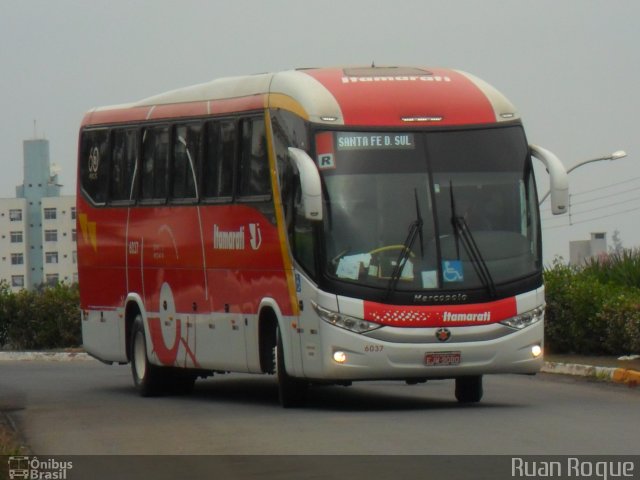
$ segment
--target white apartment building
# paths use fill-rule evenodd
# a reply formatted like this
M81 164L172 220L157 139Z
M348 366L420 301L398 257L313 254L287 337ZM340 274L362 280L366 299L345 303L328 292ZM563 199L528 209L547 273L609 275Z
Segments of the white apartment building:
M69 283L78 281L77 267L76 232L76 217L75 196L62 196L58 197L46 197L42 199L42 244L43 266L43 281L49 284L59 282Z
M23 288L33 288L45 283L53 284L59 282L71 283L77 281L76 230L75 196L61 196L57 174L50 172L49 155L49 145L47 140L38 139L24 141L24 183L16 188L16 197L0 199L0 280L6 281L13 291L18 291Z
M607 241L605 232L596 232L591 233L590 240L570 241L570 265L577 266L582 266L590 259L607 253Z
M7 199L0 199L0 245L0 279L6 281L13 290L18 290L27 286L26 280L28 275L29 267L28 245L25 226L26 218L26 200L21 198L11 198Z

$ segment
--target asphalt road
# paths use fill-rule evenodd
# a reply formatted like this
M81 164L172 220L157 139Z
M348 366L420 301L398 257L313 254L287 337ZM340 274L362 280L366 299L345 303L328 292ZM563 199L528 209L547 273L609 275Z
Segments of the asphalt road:
M39 455L116 454L282 454L492 454L515 455L533 454L602 455L637 454L640 441L639 419L640 389L546 374L533 377L508 375L485 376L485 397L479 405L459 405L453 397L453 381L433 381L422 385L408 386L401 382L363 382L350 387L316 387L311 390L308 408L285 411L278 404L274 377L245 375L223 375L197 382L193 395L141 399L134 391L128 366L107 366L94 361L60 362L0 362L0 409L8 410L33 452Z

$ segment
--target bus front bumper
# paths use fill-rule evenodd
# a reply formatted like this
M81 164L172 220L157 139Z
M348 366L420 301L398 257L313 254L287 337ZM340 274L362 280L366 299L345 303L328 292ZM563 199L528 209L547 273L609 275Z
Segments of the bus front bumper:
M447 341L423 342L393 342L376 339L326 324L321 325L321 352L320 371L310 372L305 367L305 377L310 378L344 381L384 379L422 379L453 378L463 376L504 373L533 374L539 371L543 364L543 343L544 333L543 320L521 330L510 329L508 334L487 340L456 342L456 331L452 329L451 339Z

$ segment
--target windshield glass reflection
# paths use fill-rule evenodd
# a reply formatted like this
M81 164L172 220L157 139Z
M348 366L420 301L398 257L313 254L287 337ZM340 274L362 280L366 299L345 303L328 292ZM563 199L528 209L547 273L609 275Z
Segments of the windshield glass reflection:
M326 274L338 280L382 288L415 291L441 289L491 288L489 284L504 282L535 273L540 269L538 223L533 176L528 162L526 142L520 127L501 129L409 134L356 132L323 132L317 136L318 159L325 186L324 253ZM471 255L454 227L455 214L465 224L480 255ZM419 222L420 239L411 241L408 250L405 244ZM483 269L488 272L489 282L481 274Z

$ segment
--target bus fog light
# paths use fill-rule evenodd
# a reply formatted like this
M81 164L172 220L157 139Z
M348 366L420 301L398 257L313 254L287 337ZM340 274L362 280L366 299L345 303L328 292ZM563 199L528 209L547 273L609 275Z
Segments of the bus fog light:
M333 354L333 360L337 363L341 364L346 362L347 358L347 356L345 352L341 351L335 351Z
M540 345L535 345L531 347L531 352L534 358L538 358L542 353L542 349Z

